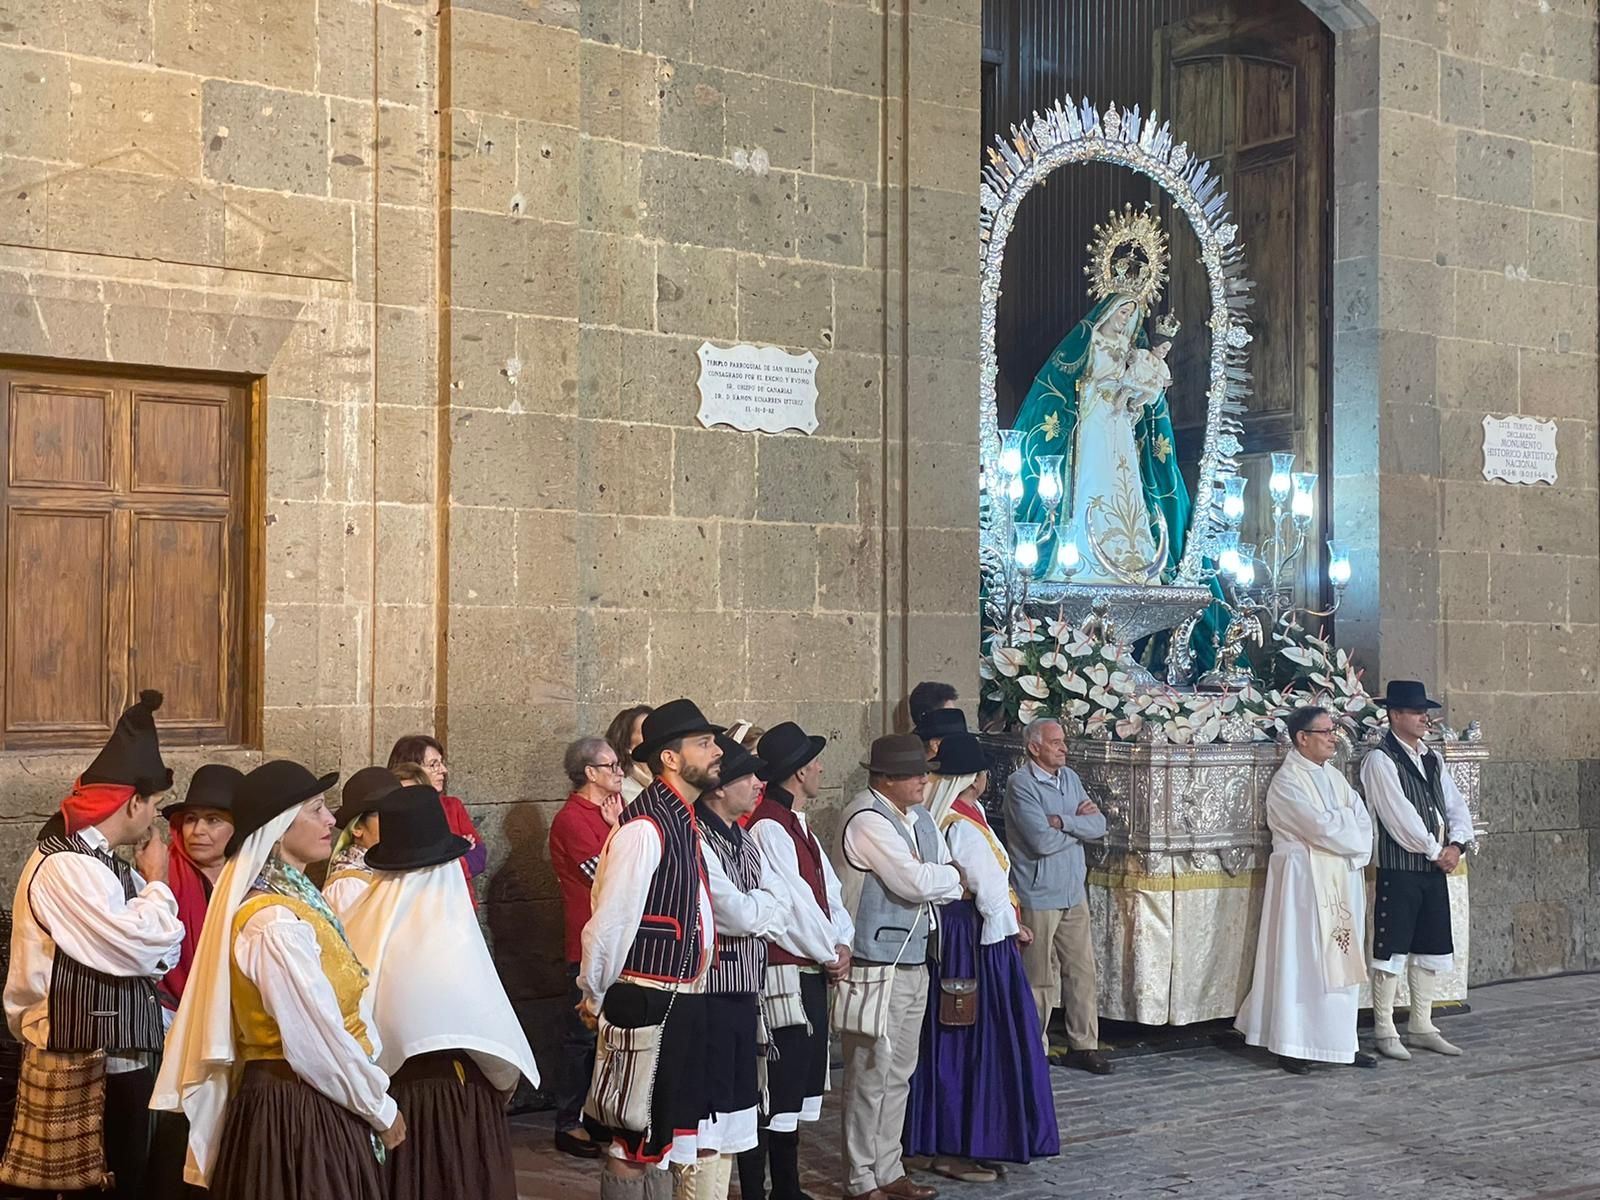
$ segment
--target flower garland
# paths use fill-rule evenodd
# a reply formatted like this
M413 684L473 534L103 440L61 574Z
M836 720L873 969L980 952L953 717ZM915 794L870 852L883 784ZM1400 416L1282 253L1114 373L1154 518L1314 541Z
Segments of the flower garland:
M1219 692L1182 691L1151 680L1132 659L1127 645L1111 642L1055 618L1024 617L1016 623L1009 642L997 637L979 663L987 700L997 708L1005 727L1018 727L1045 716L1061 719L1069 735L1123 741L1195 744L1273 740L1285 730L1285 719L1296 708L1310 703L1326 706L1349 734L1360 737L1382 723L1382 712L1362 684L1362 674L1346 651L1334 648L1327 639L1311 635L1287 615L1271 633L1277 687L1253 682L1239 689Z

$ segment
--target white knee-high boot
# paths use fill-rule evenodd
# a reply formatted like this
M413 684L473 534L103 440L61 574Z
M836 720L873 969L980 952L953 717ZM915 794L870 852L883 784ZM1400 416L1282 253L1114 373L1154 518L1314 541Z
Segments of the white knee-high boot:
M1408 968L1411 1002L1406 1039L1414 1046L1450 1056L1459 1056L1463 1052L1443 1038L1431 1020L1431 1012L1439 984L1439 974L1411 963Z
M1394 1008L1398 992L1399 975L1374 968L1372 972L1372 999L1374 1019L1374 1031L1378 1053L1395 1060L1409 1060L1411 1056L1401 1041L1394 1022Z

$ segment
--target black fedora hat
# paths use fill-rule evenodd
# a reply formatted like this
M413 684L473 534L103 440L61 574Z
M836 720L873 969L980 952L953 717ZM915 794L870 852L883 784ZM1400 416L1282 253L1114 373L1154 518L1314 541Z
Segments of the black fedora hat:
M943 736L938 751L938 773L947 777L956 777L977 774L991 769L991 760L973 733L964 732Z
M822 736L806 734L799 725L787 720L771 728L759 740L755 751L767 763L759 775L765 782L780 782L792 776L816 758L826 746L827 740Z
M377 802L390 794L400 790L402 784L388 768L371 766L357 771L345 781L341 791L341 806L334 814L337 827L342 828L352 821L377 807Z
M760 777L767 764L762 758L725 734L719 734L716 739L718 748L724 753L719 770L719 787L752 775Z
M725 732L725 728L708 721L691 699L679 698L658 707L645 717L641 727L642 742L629 753L635 761L645 761L660 748L677 739L706 734L720 734Z
M1383 707L1418 711L1442 708L1441 704L1427 696L1426 687L1421 681L1411 680L1389 680L1384 698L1378 699L1374 702Z
M914 733L924 741L967 732L965 713L960 708L940 708L929 711L917 725Z
M244 778L244 774L232 766L212 763L200 766L191 778L183 800L169 805L161 810L161 815L170 821L180 817L184 812L197 809L206 809L231 813L238 785Z
M365 864L375 870L400 871L431 867L458 859L472 848L469 840L450 831L437 791L426 785L411 785L383 796L381 834L378 843L366 851Z
M246 839L281 814L318 795L328 792L338 780L337 771L318 777L303 765L287 760L274 760L262 764L244 776L236 788L233 807L234 831L224 853L230 858L237 854Z
M928 761L922 740L914 734L893 734L879 737L872 742L868 758L859 763L871 773L892 776L915 776L939 771L941 763Z

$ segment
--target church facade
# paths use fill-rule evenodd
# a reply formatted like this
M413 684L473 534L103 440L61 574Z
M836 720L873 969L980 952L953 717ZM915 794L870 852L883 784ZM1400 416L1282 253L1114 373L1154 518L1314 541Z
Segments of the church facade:
M509 990L525 1010L561 1002L560 919L544 848L565 744L631 703L691 695L716 719L794 720L829 737L824 780L836 796L913 682L940 677L977 701L978 174L985 78L981 0L328 0L316 5L243 0L86 4L9 4L0 31L0 367L8 389L1 844L13 868L128 694L163 687L182 763L282 755L346 773L383 759L400 733L435 730L492 855L485 907ZM1332 517L1358 568L1337 627L1372 676L1430 679L1456 724L1481 720L1493 756L1482 781L1486 850L1472 865L1474 981L1600 966L1600 394L1597 378L1596 11L1584 0L1321 0L1307 5L1331 38L1327 382ZM702 343L775 345L817 356L817 430L779 435L700 426L697 351ZM1482 475L1483 416L1517 413L1557 422L1555 484L1491 484Z

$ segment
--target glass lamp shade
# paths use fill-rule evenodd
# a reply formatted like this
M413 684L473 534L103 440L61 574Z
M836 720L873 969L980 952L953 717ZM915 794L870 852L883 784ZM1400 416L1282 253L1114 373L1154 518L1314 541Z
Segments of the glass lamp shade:
M1269 491L1273 502L1280 505L1288 499L1292 486L1291 475L1295 459L1294 453L1279 452L1272 454L1272 464L1269 482Z
M1060 502L1063 490L1062 471L1064 456L1058 455L1046 455L1037 458L1037 489L1040 502L1052 509Z
M1329 581L1336 589L1342 589L1349 584L1352 577L1352 568L1347 547L1343 542L1336 540L1329 540L1327 544L1329 555L1328 575Z
M1058 561L1063 572L1069 574L1077 569L1081 561L1081 553L1075 538L1068 536L1058 541L1057 555Z
M1291 510L1295 522L1302 527L1309 524L1314 512L1315 491L1318 477L1316 473L1296 473L1292 475L1293 495Z
M1230 528L1236 529L1240 526L1245 509L1245 492L1247 481L1244 476L1235 474L1226 478L1222 482L1223 497L1222 504L1222 512L1224 519Z
M1022 445L1024 436L1023 431L1012 429L1001 432L1001 447L999 466L1002 473L1009 478L1016 478L1020 476L1023 465Z
M1014 557L1018 569L1026 575L1031 575L1038 564L1039 554L1037 541L1041 527L1039 523L1018 523L1015 527L1015 544Z
M1014 510L1020 505L1024 497L1024 484L1020 475L1011 475L1007 483L1007 494L1009 502Z
M1219 552L1217 562L1219 570L1228 575L1236 575L1239 561L1239 531L1229 530L1218 535Z
M1238 546L1237 552L1237 562L1233 573L1236 582L1240 587L1248 589L1253 586L1255 579L1255 545L1246 543Z

